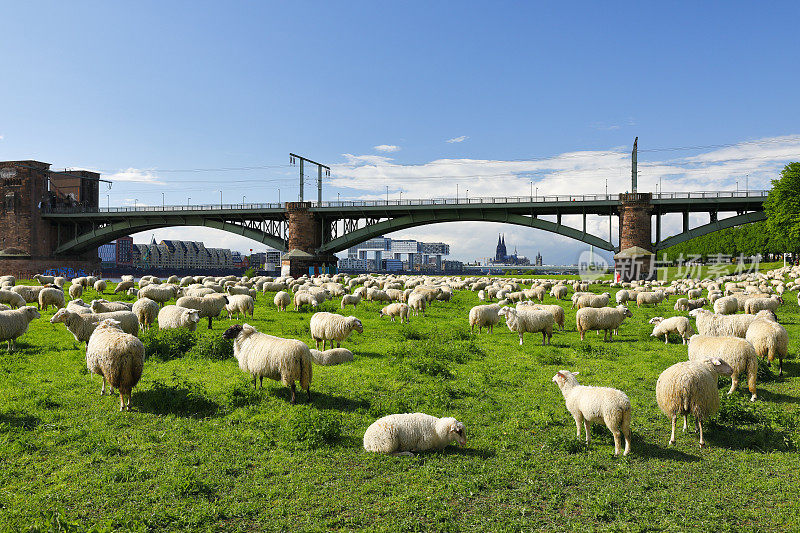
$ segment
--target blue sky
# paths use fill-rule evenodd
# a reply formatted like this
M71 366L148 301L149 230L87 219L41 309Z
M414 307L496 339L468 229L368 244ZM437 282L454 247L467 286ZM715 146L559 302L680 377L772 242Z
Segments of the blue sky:
M289 151L332 165L335 174L326 185L326 199L383 197L387 184L393 197L455 196L455 185L473 195L528 194L531 179L543 192L603 192L606 178L613 193L629 188L628 152L634 136L640 136L643 190L662 178L663 190L731 189L746 176L751 188L764 186L787 161L800 159L797 93L800 57L796 28L800 5L796 2L746 3L631 3L415 2L347 2L4 2L0 42L5 76L0 88L0 159L38 159L62 167L99 169L116 182L107 194L112 205L168 203L218 203L220 187L225 202L262 202L297 198L296 168L287 167ZM547 263L572 262L583 245L536 230L485 223L439 225L403 231L398 236L450 241L458 259L491 255L499 230L526 255L541 250ZM246 251L253 244L215 231L183 228L156 231L156 238L193 238ZM249 170L180 172L173 170L233 168ZM678 147L709 147L690 150L643 151ZM594 220L599 235L608 223Z

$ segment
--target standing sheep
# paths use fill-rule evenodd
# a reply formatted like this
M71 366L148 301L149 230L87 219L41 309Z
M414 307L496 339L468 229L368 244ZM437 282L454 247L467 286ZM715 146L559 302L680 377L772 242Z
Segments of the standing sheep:
M552 314L548 311L532 310L524 308L517 309L505 307L500 310L498 314L506 317L506 324L510 330L518 333L521 346L523 343L523 337L525 332L534 333L541 332L543 336L542 345L549 344L552 337L554 319Z
M179 288L172 285L162 285L150 284L139 290L138 295L139 298L146 297L158 303L162 308L164 304L178 295Z
M788 334L784 327L773 321L762 318L758 318L751 323L747 330L745 339L752 344L758 356L767 358L768 364L772 362L776 356L779 358L779 376L782 376L782 360L788 356Z
M159 304L148 298L139 298L133 305L131 310L137 317L139 323L144 330L149 329L156 320L159 312Z
M591 426L592 422L603 422L613 435L615 446L615 456L619 455L622 450L622 440L624 436L625 443L623 455L630 453L631 437L630 425L631 419L631 404L626 394L617 389L605 387L584 386L580 385L575 377L580 373L561 369L552 379L559 387L564 397L567 409L572 415L576 424L578 439L581 435L581 426L584 426L587 448L590 443Z
M15 351L15 339L27 332L29 324L32 320L40 318L42 316L36 308L28 306L23 306L18 309L5 311L0 311L0 342L7 341L7 350L9 353Z
M427 305L427 300L423 294L417 293L411 293L408 297L408 305L413 312L415 316L419 316L420 311L424 316Z
M733 296L728 296L717 299L713 304L714 313L721 315L727 315L734 314L738 311L739 307L738 300Z
M607 306L610 298L609 292L597 295L591 293L580 296L574 305L579 309L588 307L597 308L602 308Z
M557 305L534 304L531 309L547 311L550 312L553 316L555 322L559 327L559 331L564 331L565 315L564 310L561 306Z
M79 284L72 283L69 288L68 291L70 298L74 300L82 297L83 291L83 285Z
M674 333L682 336L683 344L687 343L689 338L695 333L688 318L680 316L674 316L667 319L651 319L650 323L656 324L651 336L656 337L665 336L665 343L668 343L669 334Z
M50 306L54 306L57 309L63 308L65 304L64 294L62 290L54 287L46 287L39 291L38 299L39 309L46 311Z
M659 408L671 421L671 435L669 445L675 444L675 435L677 416L681 414L684 418L684 432L687 426L687 415L691 414L699 431L701 448L705 445L703 434L702 421L719 410L718 374L730 375L733 369L725 361L718 358L712 358L699 361L686 361L677 363L669 367L660 374L656 384L656 398Z
M471 329L471 333L474 333L474 326L478 325L480 334L482 331L482 327L487 327L488 333L493 333L493 328L500 320L499 312L500 310L500 306L496 304L485 304L472 307L469 313L469 322Z
M238 319L240 314L246 318L248 314L252 318L254 314L254 303L253 299L250 295L240 294L235 294L228 297L229 303L225 306L228 313L228 317L230 320L235 313Z
M766 318L773 316L771 312L767 310L761 311L755 315L718 315L704 309L697 309L690 312L690 316L694 316L696 320L697 331L700 335L719 336L733 336L744 338L746 334L747 329L754 320L759 317Z
M309 305L313 308L318 307L319 303L316 297L312 294L308 292L297 292L294 297L294 310L297 311L304 305Z
M99 280L95 282L93 287L95 291L102 294L106 289L107 287L107 282L104 280Z
M732 394L738 387L740 374L747 374L748 388L752 395L750 401L756 401L756 387L758 364L756 352L752 344L746 340L738 337L720 337L700 335L695 335L690 339L688 347L689 361L696 361L716 358L726 362L732 369L731 377L732 383L728 395Z
M397 302L383 307L379 312L379 317L389 316L394 323L396 317L400 317L400 323L409 322L409 306L406 304Z
M385 416L375 421L367 429L363 438L364 449L368 452L383 453L398 456L404 455L413 456L413 452L417 452L443 448L455 440L461 447L466 444L465 426L452 417L438 418L422 413L406 413Z
M114 290L114 294L121 293L125 293L129 289L133 288L135 284L133 280L124 280L117 284Z
M341 309L344 310L347 305L352 305L355 309L357 305L361 300L360 296L355 294L343 294L341 301Z
M137 316L133 313L129 311L118 311L106 313L95 314L90 312L86 313L71 310L68 306L68 308L60 309L50 320L51 324L64 323L67 328L73 335L76 341L81 342L88 342L94 330L103 319L113 319L119 323L122 330L127 333L134 335L138 335L139 323Z
M169 305L161 308L157 317L159 329L174 329L185 328L189 331L195 331L200 318L197 310L174 305Z
M105 313L119 311L131 311L133 307L133 303L121 302L110 302L106 300L93 300L90 305L90 307L93 313Z
M120 397L120 411L131 409L131 396L132 390L138 383L142 375L145 352L143 343L135 336L123 332L118 321L111 319L104 319L93 332L87 344L86 357L87 369L92 373L97 374L103 377L103 386L100 393L104 395L107 381L112 393L114 388L118 389ZM127 406L125 401L127 395Z
M299 381L301 388L307 391L308 401L311 401L310 385L312 378L312 358L308 345L298 340L281 338L261 333L248 324L230 326L223 334L223 338L234 340L234 355L237 360L242 371L250 373L253 377L254 389L256 385L256 378L259 377L259 384L263 389L263 377L280 381L291 388L291 403L295 404L296 394L295 381Z
M16 308L25 306L26 302L22 296L15 292L8 290L0 289L0 303L8 304L11 308Z
M275 295L273 302L279 311L285 311L287 307L291 304L291 296L288 292L282 291L278 291Z
M578 310L576 314L576 324L581 340L584 340L586 331L595 330L597 331L604 330L604 341L609 341L613 340L613 334L620 326L626 317L633 317L632 313L625 305L620 305L615 308L609 307L598 308L586 307Z
M659 291L651 292L642 291L637 293L636 296L637 307L641 307L643 305L652 305L656 306L666 299L666 295L663 291Z
M315 340L317 350L319 347L319 343L322 342L322 348L324 351L326 342L331 340L331 348L333 345L333 341L337 341L337 347L341 347L341 343L355 330L359 333L363 333L363 326L360 320L353 316L344 317L337 314L326 312L319 312L314 314L311 318L309 326L311 336Z

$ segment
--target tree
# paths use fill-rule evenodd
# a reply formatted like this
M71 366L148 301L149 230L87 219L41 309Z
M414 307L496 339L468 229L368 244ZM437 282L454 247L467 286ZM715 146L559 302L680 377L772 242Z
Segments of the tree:
M773 186L764 205L765 212L767 216L766 226L771 238L774 247L782 251L795 253L800 251L800 163L794 162L785 166L781 173L781 178L772 181Z

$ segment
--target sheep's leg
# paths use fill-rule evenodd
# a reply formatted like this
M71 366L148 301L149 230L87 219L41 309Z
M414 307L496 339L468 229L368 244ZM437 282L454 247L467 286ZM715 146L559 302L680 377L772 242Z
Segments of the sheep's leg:
M685 434L688 428L688 417L687 415L683 415L683 428L682 430Z
M295 404L296 399L296 387L294 381L291 385L291 398L290 402L291 404Z
M782 377L782 357L779 357L779 377Z
M757 379L757 359L753 364L748 366L748 389L751 393L751 397L750 401L753 402L757 399L756 383Z
M703 432L702 421L698 420L697 422L699 430L700 438L700 444L699 442L700 447L704 447L705 445L704 437Z
M120 402L120 411L124 411L125 409L125 398L124 394L120 388L119 392Z
M545 346L546 332L543 331L542 333L543 337L542 342L542 346Z
M580 339L583 341L585 338L585 331L580 331Z
M668 333L665 333L665 344L668 344Z
M738 374L739 373L733 373L731 377L732 383L731 387L727 394L729 395L733 393L737 388L739 383Z
M263 376L259 376L259 388L263 389Z
M253 375L253 381L254 389L257 389L257 376L255 375Z
M622 450L622 434L619 428L615 429L611 429L614 439L614 443L615 449L614 456L618 456ZM627 444L626 447L627 450Z
M584 418L583 423L585 432L587 449L589 447L591 440L591 424L588 419Z
M210 315L208 318L208 329L212 329L212 318Z
M341 348L341 342L339 341L337 341L337 348ZM333 342L331 339L331 350L333 347Z
M583 419L582 415L579 413L573 416L576 423L577 434L576 437L580 439L581 433L581 428L583 424Z
M669 442L670 445L674 445L675 443L676 421L677 423L677 414L671 416L671 436Z
M307 398L309 403L311 403L311 396L310 385L309 388L307 390Z
M520 346L524 345L523 344L523 335L524 335L521 331L519 334L520 343L519 341Z

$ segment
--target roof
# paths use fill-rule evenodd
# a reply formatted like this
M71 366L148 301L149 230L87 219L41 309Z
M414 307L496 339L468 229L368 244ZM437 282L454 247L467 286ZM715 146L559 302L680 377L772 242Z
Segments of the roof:
M637 246L634 246L621 251L612 257L615 259L630 259L643 256L651 256L655 255L655 254L641 247Z
M281 259L293 259L291 258L304 259L313 258L314 255L295 248L290 251L282 256Z

